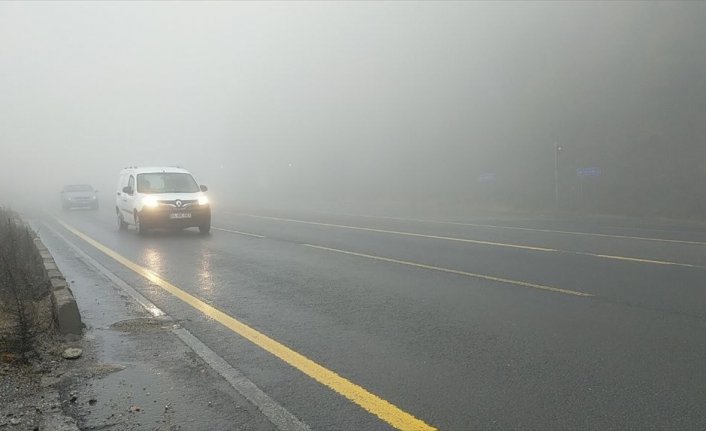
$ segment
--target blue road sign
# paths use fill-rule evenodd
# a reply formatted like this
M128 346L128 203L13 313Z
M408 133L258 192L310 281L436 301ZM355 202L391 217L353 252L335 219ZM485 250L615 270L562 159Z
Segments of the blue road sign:
M496 178L496 174L494 173L483 173L479 175L478 180L479 182L484 183L494 182Z
M602 175L602 171L600 167L587 167L583 168L577 168L577 176L580 177L597 177Z

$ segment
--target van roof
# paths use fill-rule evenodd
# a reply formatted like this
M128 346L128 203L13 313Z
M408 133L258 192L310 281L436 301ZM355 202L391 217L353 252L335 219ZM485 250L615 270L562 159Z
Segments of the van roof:
M159 166L141 167L133 166L122 169L121 173L131 173L135 174L148 173L164 172L175 173L190 173L189 171L183 168L170 166Z

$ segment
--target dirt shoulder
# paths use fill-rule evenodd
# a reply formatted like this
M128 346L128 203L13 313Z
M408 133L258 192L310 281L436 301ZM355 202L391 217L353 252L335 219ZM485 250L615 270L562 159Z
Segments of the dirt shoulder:
M71 372L74 367L55 353L62 344L56 343L42 345L42 352L34 352L29 360L23 361L8 357L3 358L6 362L0 364L0 429L73 431L79 429L76 420L65 412L67 400L62 398L60 385L55 385L64 380Z

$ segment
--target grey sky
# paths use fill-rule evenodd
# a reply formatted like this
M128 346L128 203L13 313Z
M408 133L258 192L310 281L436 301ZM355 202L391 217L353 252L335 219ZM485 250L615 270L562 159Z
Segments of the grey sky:
M391 194L416 175L433 188L442 189L463 172L494 170L499 160L522 163L507 157L520 149L570 141L577 146L615 143L628 128L632 134L652 113L644 108L662 97L682 98L704 75L703 35L704 9L703 4L613 3L342 2L282 3L136 3L6 3L0 3L0 178L5 186L18 177L21 184L50 192L64 182L89 181L112 189L116 171L124 165L178 163L192 169L199 177L243 196L288 194L292 188L325 189L324 185L359 194L389 188Z

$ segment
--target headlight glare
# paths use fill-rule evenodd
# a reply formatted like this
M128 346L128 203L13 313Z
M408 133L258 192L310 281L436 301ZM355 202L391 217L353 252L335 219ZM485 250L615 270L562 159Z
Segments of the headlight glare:
M152 208L156 208L159 204L159 203L155 197L148 196L148 197L143 198L143 202L142 200L144 206Z
M207 196L200 196L198 200L199 205L205 205L209 204L209 200Z

